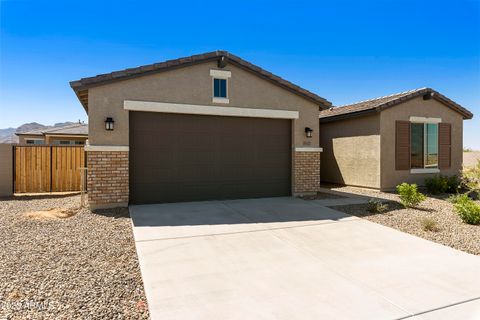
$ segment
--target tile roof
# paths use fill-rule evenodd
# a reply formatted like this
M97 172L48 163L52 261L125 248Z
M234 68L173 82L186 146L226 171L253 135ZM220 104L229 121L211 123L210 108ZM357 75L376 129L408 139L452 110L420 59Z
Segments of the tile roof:
M88 136L88 124L82 123L77 123L75 124L69 125L61 127L56 127L45 129L40 129L29 131L18 133L15 134L19 135L41 135L39 136L48 135L83 135Z
M444 104L461 114L466 119L470 119L474 116L471 112L438 92L430 88L421 88L394 94L387 96L366 100L351 104L327 109L320 112L319 117L320 119L329 120L339 119L359 115L368 112L380 111L388 107L394 106L416 97L431 94L432 98L444 103Z
M164 62L141 66L85 78L75 81L71 81L70 85L74 91L87 112L88 112L88 88L105 84L116 81L124 80L177 68L210 61L218 61L219 66L226 63L230 63L254 73L261 77L305 98L318 104L323 108L327 108L331 106L331 102L315 94L292 83L234 55L226 51L215 51L172 60L168 60Z

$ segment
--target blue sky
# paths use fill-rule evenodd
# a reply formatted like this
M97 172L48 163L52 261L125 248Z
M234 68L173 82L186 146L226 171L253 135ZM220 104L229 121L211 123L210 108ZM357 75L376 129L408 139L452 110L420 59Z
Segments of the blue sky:
M67 82L83 77L218 49L227 50L324 97L338 105L426 86L434 88L477 114L476 119L465 122L465 146L480 150L480 0L434 1L258 1L161 2L123 1L42 1L0 0L0 128L14 126L33 121L48 124L65 121L86 120L86 115Z

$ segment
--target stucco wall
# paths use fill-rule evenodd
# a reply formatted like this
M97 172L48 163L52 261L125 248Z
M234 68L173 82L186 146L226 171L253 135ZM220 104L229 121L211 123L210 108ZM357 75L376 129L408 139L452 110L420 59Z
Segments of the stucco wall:
M13 185L13 171L12 144L0 144L0 196L8 196L12 195Z
M318 131L319 133L318 113L319 107L314 103L269 82L251 73L230 64L221 70L227 70L233 72L228 82L228 96L230 100L229 105L212 103L212 78L210 74L210 69L218 69L215 61L201 64L109 84L89 89L89 144L94 145L129 145L129 129L128 112L123 109L123 100L134 100L164 102L203 105L210 105L270 109L292 110L299 111L299 119L293 121L293 136L294 146L299 147L305 146L314 147L319 147ZM114 131L106 131L104 121L106 117L113 117L115 124ZM309 139L305 137L304 127L311 127L314 131L314 137Z
M326 182L359 186L374 188L380 188L380 118L379 114L372 115L332 122L321 123L320 144L323 149L321 163L321 181Z
M385 190L390 190L395 188L395 186L403 182L416 183L423 186L425 178L436 174L411 174L409 170L395 171L395 120L401 120L409 121L409 116L430 117L441 118L442 122L451 123L452 127L452 131L451 168L447 170L442 170L440 174L447 175L453 175L459 173L462 165L462 158L463 144L462 140L463 128L463 120L461 115L434 99L424 100L421 96L396 106L386 109L380 113L381 120L380 121L381 143L382 147L381 152L381 188Z

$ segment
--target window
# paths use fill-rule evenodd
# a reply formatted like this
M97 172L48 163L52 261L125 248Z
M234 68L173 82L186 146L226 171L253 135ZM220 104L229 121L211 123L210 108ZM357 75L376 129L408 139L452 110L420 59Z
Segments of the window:
M33 139L26 139L25 142L27 144L39 145L43 145L44 144L43 140Z
M438 168L438 123L411 123L410 137L411 153L411 169Z
M60 140L59 143L61 145L70 145L70 141L66 140Z
M84 141L75 141L75 145L84 145Z
M228 79L231 78L231 71L226 70L210 69L210 75L212 78L212 102L215 103L228 104L229 100L228 95L229 97Z
M214 97L217 98L227 98L227 79L223 79L215 78L213 79L214 85Z

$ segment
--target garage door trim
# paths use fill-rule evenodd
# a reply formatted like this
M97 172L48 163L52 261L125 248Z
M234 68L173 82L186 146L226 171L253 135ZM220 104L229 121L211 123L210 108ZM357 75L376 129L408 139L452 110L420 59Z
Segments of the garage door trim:
M228 116L235 117L249 117L262 118L285 119L299 119L299 111L271 109L241 108L237 107L230 107L210 106L202 105L182 104L158 102L124 100L124 109L130 111L158 112L165 113L187 114L198 115Z

